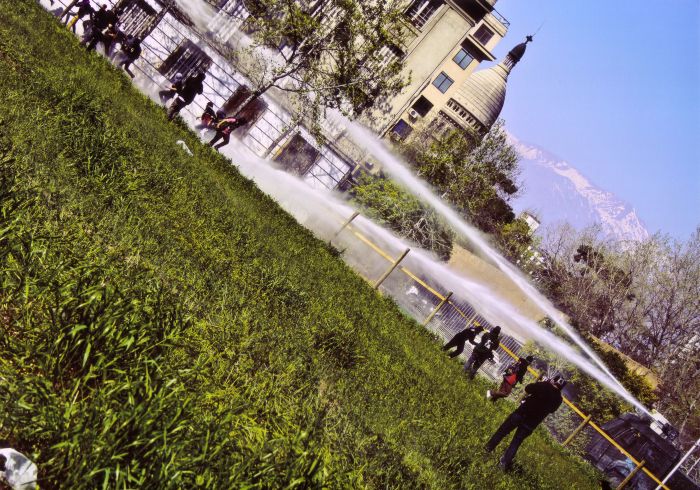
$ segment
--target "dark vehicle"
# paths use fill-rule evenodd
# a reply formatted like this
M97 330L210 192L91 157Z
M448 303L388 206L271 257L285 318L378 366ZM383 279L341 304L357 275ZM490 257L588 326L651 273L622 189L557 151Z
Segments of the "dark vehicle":
M603 425L602 429L630 453L638 461L645 461L645 467L660 479L664 478L678 462L684 453L671 442L678 436L677 431L668 424L663 427L661 435L653 430L650 424L650 420L631 413L627 413L614 420ZM596 433L588 444L586 459L605 474L614 486L619 485L636 466L608 441ZM692 481L682 471L677 471L666 485L673 490L700 490L700 486ZM641 490L654 490L658 485L643 472L639 470L625 488Z

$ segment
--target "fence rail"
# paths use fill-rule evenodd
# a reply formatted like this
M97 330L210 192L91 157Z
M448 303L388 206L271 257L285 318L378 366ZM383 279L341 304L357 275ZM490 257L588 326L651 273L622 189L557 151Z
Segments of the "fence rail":
M434 297L433 308L445 302L438 313L434 315L434 310L427 311L418 307L416 313L424 314L422 318L416 316L416 320L431 328L428 322L438 320L443 324L436 329L445 340L464 326L476 322L486 327L490 326L485 319L479 316L475 309L469 305L460 305L457 301L447 297L447 293L443 294L434 287L428 284L405 266L401 266L397 270L404 274L409 280L414 282L424 291ZM586 427L590 427L611 444L635 465L634 474L641 470L652 480L662 488L669 490L668 486L645 466L646 462L637 460L622 446L618 443L568 398L563 397L563 401L570 410L581 419L581 423L570 435L565 442L569 442ZM345 222L339 232L347 230L370 249L389 262L393 263L396 259L388 252L383 249L350 224ZM517 360L520 344L513 339L506 337L499 345L498 352L503 352L507 357ZM505 367L505 363L501 363L500 369L496 369L497 375L486 370L486 374L495 379ZM530 366L528 370L536 379L540 379L543 374ZM621 489L631 481L632 474L616 488ZM469 351L461 355L469 356ZM397 294L397 290L391 293Z

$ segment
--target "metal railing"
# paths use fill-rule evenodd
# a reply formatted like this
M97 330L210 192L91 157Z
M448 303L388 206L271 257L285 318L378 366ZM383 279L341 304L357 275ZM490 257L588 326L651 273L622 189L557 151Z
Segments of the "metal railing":
M407 307L405 303L401 305L418 321L445 340L469 324L478 323L486 328L490 327L489 322L479 315L474 307L465 302L461 302L453 296L452 292L441 293L436 285L432 285L403 265L395 269L406 277L392 280L386 279L380 287L395 298L399 295L405 296L405 280L423 294L414 296L420 299ZM662 488L669 489L655 474L646 467L647 461L638 460L608 434L595 422L569 399L563 396L563 401L575 416L579 417L581 422L569 435L563 443L566 447L584 428L590 428L602 437L633 463L635 467L618 486L618 490L628 485L635 474L641 471ZM499 347L496 367L482 366L482 371L493 380L498 380L510 361L519 359L518 353L522 345L517 340L507 336L502 336ZM336 236L345 229L372 251L389 262L394 263L396 259L353 226L350 221L343 224ZM543 374L530 366L527 370L538 380ZM468 347L462 355L468 357L471 351ZM421 299L429 298L427 302ZM402 289L397 291L397 286Z
M494 9L490 12L502 25L506 27L510 27L510 23L498 10Z

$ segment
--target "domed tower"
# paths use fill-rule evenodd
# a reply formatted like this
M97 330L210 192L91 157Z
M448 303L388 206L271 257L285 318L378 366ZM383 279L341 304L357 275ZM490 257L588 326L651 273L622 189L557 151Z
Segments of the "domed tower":
M526 50L526 45L533 40L533 36L527 36L525 42L519 44L512 49L501 63L490 68L476 72L465 81L447 104L448 113L453 117L459 120L461 124L469 127L482 135L486 133L497 120L503 107L505 99L507 80L512 69L522 58Z

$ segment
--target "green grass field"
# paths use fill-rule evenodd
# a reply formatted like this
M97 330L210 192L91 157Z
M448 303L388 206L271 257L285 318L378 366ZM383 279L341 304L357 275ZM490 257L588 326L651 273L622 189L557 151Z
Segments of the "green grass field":
M522 446L514 472L504 475L481 447L512 405L494 406L484 400L485 381L467 382L458 363L447 361L435 339L345 266L335 251L315 238L184 127L166 122L165 111L134 90L128 79L98 55L88 53L35 2L0 0L0 317L2 354L0 364L0 438L34 458L39 468L42 488L301 488L316 487L526 489L596 488L598 477L591 468L559 447L541 429ZM190 158L174 143L181 138L195 152Z

